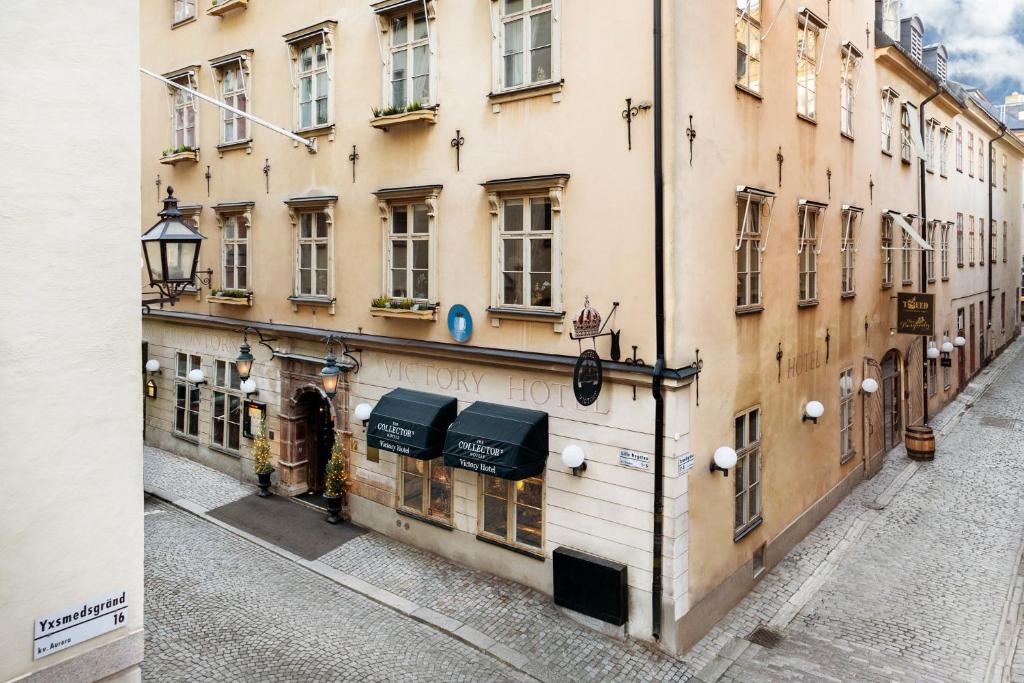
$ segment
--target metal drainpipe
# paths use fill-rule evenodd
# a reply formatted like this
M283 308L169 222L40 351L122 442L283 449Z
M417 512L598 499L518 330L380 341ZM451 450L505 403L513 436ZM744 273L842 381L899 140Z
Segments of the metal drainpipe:
M1000 135L990 140L988 147L989 152L988 205L988 238L989 252L986 256L987 264L987 321L985 332L987 343L986 347L987 357L982 361L986 367L993 356L988 330L991 329L993 312L993 283L992 256L997 252L992 240L994 231L990 229L993 223L994 199L993 195L995 168L993 161L994 157L994 143L1006 135L1007 129L1004 124L1000 124L1001 130Z
M927 356L928 344L928 335L922 335L922 358L923 380L922 384L923 404L923 424L927 427L929 420L928 390L929 368L930 361ZM926 241L928 232L927 221L926 169L927 165L927 153L926 158L920 160L920 201L921 225L924 231ZM941 87L931 95L921 102L919 109L920 129L923 138L922 142L926 142L925 133L925 108L927 104L940 95L942 91ZM927 253L922 251L920 270L921 292L927 293Z
M662 392L662 380L665 367L665 307L664 284L664 213L662 124L662 0L653 0L653 63L654 167L654 244L656 361L653 368L652 391L655 404L654 443L653 555L652 562L652 636L656 641L660 640L662 616L661 604L662 596L663 501L664 399Z

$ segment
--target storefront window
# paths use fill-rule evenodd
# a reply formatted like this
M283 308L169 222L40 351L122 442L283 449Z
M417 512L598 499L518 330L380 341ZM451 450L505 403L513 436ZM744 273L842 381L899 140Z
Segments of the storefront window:
M452 516L452 469L444 465L442 459L424 460L407 457L401 457L401 484L400 507L414 513L439 520L450 524Z
M200 392L198 387L187 382L186 379L189 372L201 368L201 356L182 353L176 353L175 414L174 431L182 435L198 438L199 430L199 412Z
M482 475L481 480L482 500L480 530L481 535L506 543L536 551L542 549L543 535L543 478L533 477L518 481L513 481Z

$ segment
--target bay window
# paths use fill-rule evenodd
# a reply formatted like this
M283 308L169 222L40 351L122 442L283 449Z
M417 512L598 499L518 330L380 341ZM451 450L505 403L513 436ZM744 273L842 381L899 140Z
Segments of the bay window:
M544 482L542 477L531 477L517 482L480 474L480 511L479 532L480 536L536 553L543 552L543 510Z
M755 93L760 93L761 64L761 0L736 0L736 36L737 48L736 85Z
M435 458L431 460L423 460L399 455L400 463L400 477L399 508L411 513L439 521L448 525L452 524L453 511L452 480L452 469L444 465L443 458Z
M240 445L242 399L240 388L241 381L234 362L218 360L215 363L215 374L213 390L212 429L212 443L226 450L238 452Z

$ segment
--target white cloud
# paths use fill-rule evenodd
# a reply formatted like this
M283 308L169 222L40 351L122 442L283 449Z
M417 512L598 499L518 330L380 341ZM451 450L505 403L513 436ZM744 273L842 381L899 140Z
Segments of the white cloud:
M903 0L903 15L919 14L928 32L935 31L950 52L950 72L952 78L990 89L1009 84L1020 90L1024 68L1024 0Z

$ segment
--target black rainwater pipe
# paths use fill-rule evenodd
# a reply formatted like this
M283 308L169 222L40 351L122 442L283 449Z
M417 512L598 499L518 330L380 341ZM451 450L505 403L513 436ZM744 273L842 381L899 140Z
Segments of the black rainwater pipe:
M653 107L654 123L654 256L655 290L655 326L656 360L653 370L652 389L655 406L654 441L654 471L652 589L652 635L655 641L660 640L662 621L662 583L663 513L664 399L662 391L663 374L666 366L665 353L664 230L664 211L662 126L662 0L653 0Z
M995 176L994 147L995 142L1005 136L1008 130L1004 124L1000 124L1001 133L989 141L988 148L989 170L988 189L989 253L986 257L987 263L987 321L985 331L987 344L986 346L987 356L982 362L987 366L993 356L990 337L987 332L992 328L993 306L993 272L992 268L994 257L997 252L994 242L995 231L994 227L994 204L993 191L996 180Z
M922 335L922 358L923 380L922 385L923 407L923 425L927 427L929 420L929 394L928 389L930 360L927 355L928 347L928 335ZM920 160L920 200L921 226L924 232L924 237L927 241L928 230L926 182L927 152L924 158ZM941 94L942 90L941 85L934 93L921 102L919 109L920 129L923 144L925 141L925 106ZM921 292L927 294L927 252L922 251L921 256L920 270ZM932 313L934 320L934 306Z

